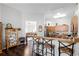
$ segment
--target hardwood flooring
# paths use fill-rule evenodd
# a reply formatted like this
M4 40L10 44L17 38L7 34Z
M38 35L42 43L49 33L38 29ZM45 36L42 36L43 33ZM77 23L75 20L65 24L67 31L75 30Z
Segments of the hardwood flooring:
M23 44L21 45L10 48L7 50L6 49L1 52L4 52L0 54L0 56L31 56L32 54L31 49L30 51L29 46Z

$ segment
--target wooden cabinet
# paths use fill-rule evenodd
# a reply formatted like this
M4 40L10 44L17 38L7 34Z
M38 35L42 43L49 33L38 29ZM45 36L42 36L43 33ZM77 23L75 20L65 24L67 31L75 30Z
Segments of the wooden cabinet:
M2 22L0 22L0 53L2 53Z
M6 43L6 48L8 48L12 47L17 46L19 41L18 38L18 29L14 28L10 29L5 29L5 33Z
M46 29L46 33L47 35L45 36L53 36L53 33L59 32L57 33L67 33L68 31L68 25L64 24L63 25L51 26L47 26Z
M78 31L78 17L77 16L73 16L71 22L71 32L74 34L72 35L77 35Z
M67 32L68 30L68 25L60 25L56 26L48 26L47 28L49 33L50 32Z
M55 32L68 32L68 25L60 25L58 26L55 27Z
M48 32L55 32L55 26L48 26L47 28Z

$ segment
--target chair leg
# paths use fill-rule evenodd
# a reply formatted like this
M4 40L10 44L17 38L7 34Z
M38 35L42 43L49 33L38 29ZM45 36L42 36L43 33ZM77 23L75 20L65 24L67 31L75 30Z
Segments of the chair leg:
M39 53L39 40L37 43L37 48L36 51L38 55Z
M73 56L73 55L74 43L73 43L72 47L72 51L71 56Z
M59 57L60 55L60 41L59 43Z
M52 52L52 45L51 48L51 57L53 55ZM51 41L51 46L52 44L52 39Z
M55 48L53 48L53 56L55 56Z
M32 52L32 56L34 52L34 40L33 42Z
M44 54L44 44L42 44L42 57ZM45 41L41 42L44 43L44 42Z
M47 55L47 47L46 49L46 57Z

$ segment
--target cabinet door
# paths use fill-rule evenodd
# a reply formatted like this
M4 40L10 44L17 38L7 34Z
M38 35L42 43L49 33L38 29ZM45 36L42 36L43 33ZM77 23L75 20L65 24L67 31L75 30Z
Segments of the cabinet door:
M6 41L7 45L6 43L7 48L16 46L17 44L18 46L17 39L18 41L17 37L17 33L16 29L6 29L5 35L6 33L5 37L6 35Z
M77 35L78 29L78 17L77 16L73 16L71 22L71 31L72 33L76 33Z

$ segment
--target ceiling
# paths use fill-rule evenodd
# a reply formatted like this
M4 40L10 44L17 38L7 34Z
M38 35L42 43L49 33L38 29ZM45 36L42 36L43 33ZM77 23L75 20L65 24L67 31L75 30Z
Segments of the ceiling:
M25 14L39 15L53 14L58 13L56 12L67 13L69 15L71 15L73 12L76 6L76 3L6 3L5 5L9 6L10 7L14 8L19 11Z

